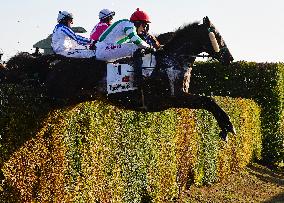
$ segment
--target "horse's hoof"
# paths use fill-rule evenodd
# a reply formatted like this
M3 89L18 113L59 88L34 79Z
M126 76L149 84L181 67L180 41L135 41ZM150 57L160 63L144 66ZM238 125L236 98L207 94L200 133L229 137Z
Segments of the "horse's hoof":
M232 125L226 130L229 132L235 135L236 135L236 131L233 125Z
M232 134L236 135L236 131L233 125L231 125L221 131L220 134L219 134L223 141L228 142L228 133L232 133Z
M236 130L233 126L232 129L231 134L232 132L235 136L237 134L236 131Z
M228 132L226 130L222 130L219 134L222 140L226 142L228 142Z

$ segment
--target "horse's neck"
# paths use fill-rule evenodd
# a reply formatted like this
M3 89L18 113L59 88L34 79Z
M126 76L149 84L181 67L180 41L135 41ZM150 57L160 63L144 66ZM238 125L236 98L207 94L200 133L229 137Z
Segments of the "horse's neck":
M169 34L165 34L172 37L171 38L165 45L165 48L170 54L175 55L178 57L181 56L195 56L203 52L203 47L201 42L202 38L201 37L204 30L203 29L202 25L201 25L197 23L193 23L178 30L174 33ZM192 59L190 61L192 62L196 59Z

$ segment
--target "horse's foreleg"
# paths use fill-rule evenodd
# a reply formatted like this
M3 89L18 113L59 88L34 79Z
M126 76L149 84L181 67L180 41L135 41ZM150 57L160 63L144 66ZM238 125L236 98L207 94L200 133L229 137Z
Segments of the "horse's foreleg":
M190 78L191 76L192 67L191 65L188 69L187 67L187 70L184 75L183 84L183 89L182 87L183 92L188 93L189 91Z
M222 131L221 131L220 135L225 141L227 138L227 133L230 132L235 134L235 130L231 122L229 117L226 113L212 98L208 97L189 94L184 93L184 94L176 96L171 99L171 104L169 105L172 105L177 108L201 109L204 109L212 113L217 121L219 126L220 127Z

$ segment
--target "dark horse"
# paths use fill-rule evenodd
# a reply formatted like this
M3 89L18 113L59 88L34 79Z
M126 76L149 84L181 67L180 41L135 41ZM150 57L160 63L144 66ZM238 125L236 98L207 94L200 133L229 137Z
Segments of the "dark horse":
M163 34L157 37L164 45L163 49L159 50L155 53L157 65L150 77L146 78L142 83L139 89L125 92L110 94L106 94L106 62L89 59L81 59L67 58L55 55L49 55L41 56L36 58L25 54L13 57L7 64L7 73L5 77L6 81L18 80L22 81L37 82L45 87L49 96L53 98L67 100L72 103L89 100L103 99L115 105L138 111L151 111L149 112L161 111L170 108L206 109L214 115L221 129L221 137L225 140L229 132L235 133L234 128L228 116L216 103L212 98L188 93L188 89L191 67L195 60L197 54L205 52L225 65L229 65L233 59L222 37L217 31L207 17L205 17L202 24L196 23L190 24L181 28L174 32ZM215 44L210 37L211 34L215 40Z

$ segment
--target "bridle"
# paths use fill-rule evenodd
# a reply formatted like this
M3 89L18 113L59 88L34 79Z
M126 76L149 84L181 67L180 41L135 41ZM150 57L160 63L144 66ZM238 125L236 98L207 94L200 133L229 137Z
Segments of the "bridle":
M195 58L211 58L209 57L215 58L215 54L221 53L223 52L223 48L222 48L218 50L220 51L219 52L215 52L212 54L206 53L208 54L188 54L180 55L178 56L183 56ZM173 55L176 55L182 50L186 47L190 45L190 42L186 42L188 43L184 43L182 46L175 50L175 54ZM208 36L209 38L209 34L211 31L211 35L215 35L214 36L217 34L213 31L215 31L215 28L211 27L210 27L206 29L208 30ZM217 38L215 38L218 48L219 46L219 45L216 39ZM213 46L212 43L211 45ZM202 25L204 25L203 23Z
M172 55L176 57L187 58L191 58L191 60L195 60L195 58L212 58L212 60L216 59L221 62L226 64L228 59L227 56L230 53L225 43L222 43L222 39L221 35L217 32L214 26L210 24L202 23L204 24L199 24L201 30L199 30L200 39L198 40L194 39L193 37L191 41L184 41L179 47L175 48ZM206 52L205 54L200 52ZM200 54L196 54L199 52Z

